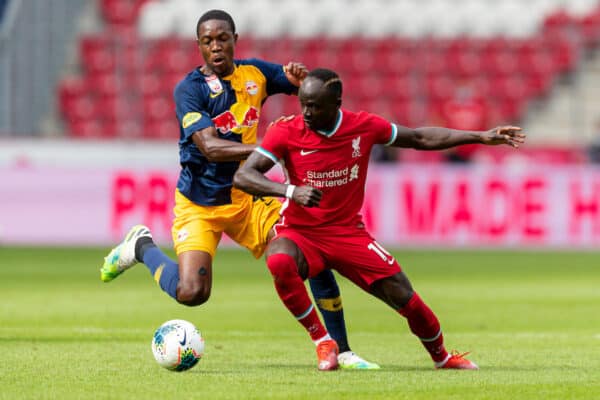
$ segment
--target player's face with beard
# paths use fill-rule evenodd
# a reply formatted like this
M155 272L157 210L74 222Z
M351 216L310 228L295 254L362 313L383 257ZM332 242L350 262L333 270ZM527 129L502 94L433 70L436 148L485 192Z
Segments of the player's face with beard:
M232 32L232 28L227 21L212 19L203 22L200 26L198 32L198 46L206 64L202 71L204 74L215 74L220 77L226 76L232 73L234 68L233 63L235 44L238 36Z
M311 130L315 131L319 130L326 131L331 131L334 127L337 120L338 111L341 101L336 94L324 87L323 82L313 77L310 77L305 79L300 87L298 94L304 122Z

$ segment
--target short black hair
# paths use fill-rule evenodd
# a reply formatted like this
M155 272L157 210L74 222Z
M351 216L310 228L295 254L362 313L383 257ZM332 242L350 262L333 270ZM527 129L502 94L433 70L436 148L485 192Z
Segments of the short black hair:
M200 25L206 21L211 20L220 20L225 21L229 24L233 34L237 33L234 21L230 14L222 10L215 9L206 12L200 17L197 23L196 30L196 34L198 38Z
M306 78L311 77L319 80L323 82L323 86L334 94L341 98L342 94L343 85L341 80L336 72L332 70L324 68L317 68L312 70L307 74Z

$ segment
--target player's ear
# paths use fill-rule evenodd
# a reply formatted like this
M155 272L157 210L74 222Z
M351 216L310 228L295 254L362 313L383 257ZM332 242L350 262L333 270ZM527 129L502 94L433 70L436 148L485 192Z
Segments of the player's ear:
M236 32L233 36L234 42L234 44L236 44L238 40L238 35Z

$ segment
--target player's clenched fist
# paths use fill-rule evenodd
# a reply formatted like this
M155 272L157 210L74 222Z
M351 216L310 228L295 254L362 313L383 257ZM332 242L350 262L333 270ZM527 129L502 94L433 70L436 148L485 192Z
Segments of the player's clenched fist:
M322 197L322 192L319 190L309 186L297 186L293 192L292 199L297 203L306 207L311 207L318 206Z
M288 80L295 86L299 87L303 80L307 76L308 70L304 64L296 62L290 62L284 66L284 71Z

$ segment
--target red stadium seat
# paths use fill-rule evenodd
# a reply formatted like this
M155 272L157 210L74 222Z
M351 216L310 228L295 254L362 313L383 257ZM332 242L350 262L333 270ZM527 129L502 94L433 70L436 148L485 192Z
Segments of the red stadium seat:
M342 57L339 58L352 68L353 72L360 74L366 74L370 71L375 71L379 69L382 58L371 46L367 46L353 50L346 49L346 54L342 53Z
M174 72L166 74L162 76L159 90L162 95L170 98L173 102L173 96L174 90L176 86L187 74L191 69L189 69L182 72Z
M553 73L541 71L537 71L533 69L524 73L523 77L528 87L528 91L531 96L544 97L550 93L550 90L554 82L555 77Z
M120 52L118 60L118 67L122 70L124 74L139 73L143 71L144 66L141 52L138 48L134 47L124 47Z
M116 103L118 98L115 96L110 97L104 97L96 99L96 113L95 118L105 121L115 122L118 119L116 111L117 107Z
M116 50L109 48L99 48L89 51L84 54L83 65L88 74L105 73L115 73L116 69Z
M384 78L385 79L384 83L386 95L393 99L406 100L411 99L421 91L421 84L419 79L409 74L399 74L397 75L389 75Z
M587 48L592 49L596 48L600 43L600 6L593 11L577 20L576 23L578 24L583 40L584 44Z
M197 65L196 59L190 52L185 50L181 48L176 48L163 54L164 57L161 62L162 62L165 73L171 74L175 73L183 77L187 73L193 69Z
M393 105L393 101L388 98L378 97L380 98L373 98L370 102L365 104L365 110L370 112L375 113L391 121L396 121L398 116L395 114L396 110Z
M449 53L447 58L448 70L453 76L459 79L463 79L472 77L480 73L482 66L482 61L480 53L474 49L467 49Z
M493 76L504 76L513 74L517 72L519 67L518 57L511 47L507 46L502 48L489 48L482 54L481 63L481 70L486 73Z
M433 49L433 51L428 50L425 48L419 49L416 55L416 63L419 67L420 71L427 75L439 75L447 72L448 68L445 51L438 49Z
M89 90L87 81L78 77L70 77L62 80L59 85L58 91L59 103L59 107L62 114L66 116L67 110L71 107L71 103L75 100L85 95Z
M102 15L109 24L130 26L133 25L137 18L140 8L146 0L101 0L100 7Z
M145 120L143 126L143 138L174 141L179 139L179 127L176 118L169 118L171 119L153 120Z
M270 61L286 64L291 61L304 62L299 56L298 51L298 46L293 39L284 36L276 40L263 40L255 46L260 49L261 53L269 55L266 58ZM251 58L255 57L252 50L249 49L245 58ZM243 58L238 56L238 50L236 46L236 57ZM188 58L191 53L188 52Z
M485 75L480 74L464 81L464 83L472 87L474 91L476 96L480 98L485 98L489 96L493 96L492 86L491 79Z
M88 96L82 96L74 99L70 102L68 107L65 111L65 117L70 121L84 121L89 120L96 119L98 111L97 101L94 97Z
M409 127L423 126L428 121L430 104L426 101L419 98L414 99L400 100L396 100L390 103L392 108L391 112L396 118L396 122Z
M476 97L471 88L467 87L459 87L453 97L444 102L440 110L440 116L443 120L445 125L451 128L467 130L484 130L488 128L488 105L481 99Z
M70 125L71 136L78 138L95 139L112 139L116 137L116 130L114 129L114 125L95 119L90 120L73 121Z
M155 73L150 72L142 74L137 81L139 93L144 97L150 97L160 93L162 81L161 80L161 76Z
M140 119L122 119L115 124L115 128L116 134L119 138L134 139L140 138L144 137L143 126Z
M120 89L119 81L115 73L96 73L88 76L88 80L90 92L89 94L92 94L98 96L109 96L107 97L115 96L119 93Z
M518 46L517 50L519 67L518 68L521 73L529 75L536 75L541 77L545 80L552 80L552 77L559 72L559 66L558 61L548 43L541 38L536 37L522 42Z
M574 25L575 21L573 17L563 8L559 8L558 10L550 14L544 19L543 24L543 30L547 32L554 31L562 31L570 28Z
M141 118L141 110L140 103L137 98L122 94L118 96L100 98L96 100L97 108L97 112L96 117L104 120L118 123L121 121L135 120Z
M434 101L443 101L447 100L453 96L455 89L455 82L449 75L445 74L440 74L438 75L432 75L426 78L427 92L430 98Z
M107 33L103 34L88 35L81 38L79 42L79 53L84 63L87 59L91 57L91 53L103 50L113 50L115 47L115 38Z
M413 57L412 51L405 51L401 49L395 49L388 52L380 52L378 58L378 69L383 74L409 74L414 69L421 68L417 61Z
M159 95L154 97L148 97L144 98L143 103L143 112L145 120L161 120L175 118L175 107L172 98L164 96Z
M557 61L557 68L560 73L567 73L573 70L574 67L581 57L581 47L578 41L567 34L561 33L557 33L556 35L550 36L547 39L551 46L554 56Z

